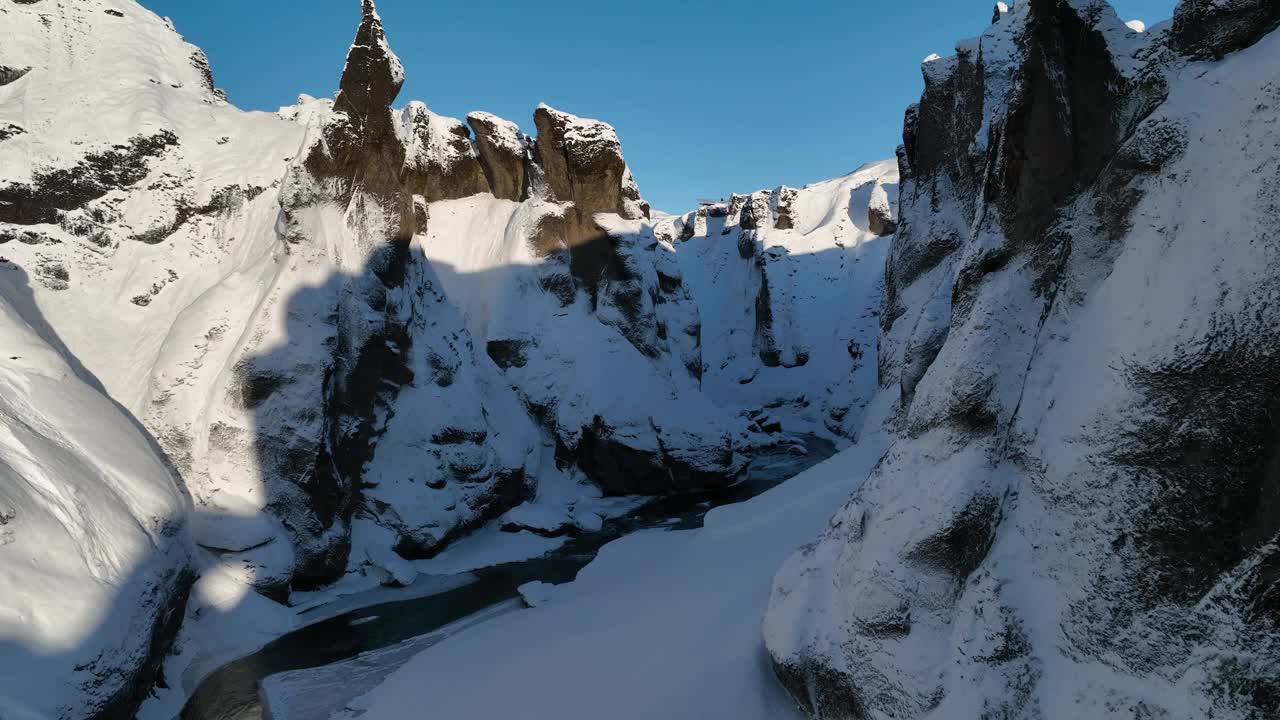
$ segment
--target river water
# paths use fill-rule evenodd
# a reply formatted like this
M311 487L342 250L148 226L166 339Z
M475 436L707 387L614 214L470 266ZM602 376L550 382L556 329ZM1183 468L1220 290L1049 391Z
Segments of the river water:
M542 557L488 567L468 573L475 580L438 594L367 606L294 630L247 656L220 667L201 682L181 713L182 720L260 720L265 717L261 686L268 677L313 668L322 668L383 649L384 670L362 677L370 686L390 672L384 661L389 658L402 662L434 642L433 635L487 610L492 613L515 607L519 586L532 581L558 584L572 581L583 567L590 563L603 545L635 531L647 529L686 530L701 527L705 514L714 507L741 502L760 494L835 454L834 445L818 437L802 436L803 452L784 446L761 451L750 464L744 481L726 490L669 497L653 501L627 515L607 521L601 530L575 538ZM344 681L355 681L355 667L343 665Z

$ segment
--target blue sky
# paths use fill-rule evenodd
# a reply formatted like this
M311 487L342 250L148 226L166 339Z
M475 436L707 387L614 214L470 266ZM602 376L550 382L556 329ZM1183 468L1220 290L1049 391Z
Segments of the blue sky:
M533 4L511 0L379 0L391 45L405 62L408 78L398 103L420 98L437 112L462 118L470 110L486 110L515 121L532 133L532 110L540 102L615 125L642 192L656 207L674 212L690 208L697 197L714 197L781 184L800 185L847 173L866 161L891 157L900 139L902 112L921 93L919 62L930 53L949 54L957 40L978 34L990 21L994 0L794 0L787 2L700 0L563 0ZM147 8L173 19L179 31L209 54L218 84L240 108L272 110L293 102L298 93L332 96L359 18L359 0L311 0L307 2L141 0ZM1121 17L1154 23L1170 16L1176 0L1114 0Z

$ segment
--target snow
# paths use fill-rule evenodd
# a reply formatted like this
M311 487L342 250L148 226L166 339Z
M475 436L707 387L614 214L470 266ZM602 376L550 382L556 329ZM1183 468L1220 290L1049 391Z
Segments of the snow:
M487 112L474 111L468 114L467 119L493 128L493 132L489 136L496 146L517 157L522 157L525 153L530 138L521 132L517 124Z
M866 433L857 446L746 503L712 510L703 529L679 532L643 531L608 545L573 583L553 588L528 587L525 594L537 598L538 607L506 615L453 636L417 655L370 693L349 703L352 713L371 720L426 713L438 717L516 717L599 718L602 711L614 718L798 718L793 704L773 678L759 633L772 577L783 557L813 537L883 453L884 434Z
M536 608L547 604L552 600L556 592L555 585L543 582L536 581L523 584L518 589L521 597L526 605L531 608Z
M130 677L147 657L149 633L185 590L192 549L186 523L190 505L147 436L93 384L93 378L78 367L29 301L22 271L0 265L0 491L0 632L0 708L16 706L15 714L37 713L56 717L66 708L96 708L128 688Z

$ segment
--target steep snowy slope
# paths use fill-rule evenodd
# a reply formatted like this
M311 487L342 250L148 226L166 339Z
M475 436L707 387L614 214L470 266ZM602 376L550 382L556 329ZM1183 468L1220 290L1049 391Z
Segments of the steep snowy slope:
M0 266L0 512L0 685L0 718L71 717L127 718L151 687L178 624L193 578L187 520L191 505L148 436L99 390L66 351L31 302L23 271Z
M777 578L764 633L779 676L808 714L823 718L1268 718L1280 715L1280 536L1280 414L1280 148L1279 3L1182 2L1173 21L1136 36L1099 0L1029 0L1002 15L980 39L959 44L956 57L925 62L925 95L906 117L900 228L890 253L880 352L881 390L898 398L895 443L819 540L792 558Z

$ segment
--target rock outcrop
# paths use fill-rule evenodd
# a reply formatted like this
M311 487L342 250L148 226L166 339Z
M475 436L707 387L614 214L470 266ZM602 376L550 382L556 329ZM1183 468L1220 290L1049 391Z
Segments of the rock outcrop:
M779 677L808 715L824 718L1075 717L1268 717L1280 712L1274 669L1280 658L1273 608L1277 590L1276 426L1270 418L1278 388L1253 373L1280 360L1274 314L1278 261L1275 167L1280 155L1273 68L1280 36L1255 23L1248 34L1213 31L1204 47L1164 30L1138 34L1125 27L1106 3L1089 0L1020 1L975 42L961 43L956 57L926 61L924 96L907 114L900 158L902 182L899 223L888 265L879 364L881 390L898 399L890 424L898 439L816 544L793 556L776 579L764 635ZM1201 8L1227 4L1184 2L1176 14L1186 23Z
M1185 0L1177 5L1170 34L1170 45L1179 52L1195 58L1219 58L1229 53L1249 46L1280 25L1280 3L1275 0Z
M492 193L496 198L518 202L528 197L529 185L528 165L532 160L532 139L522 133L516 124L488 113L474 112L467 115L467 121L475 135L476 148Z
M463 198L491 191L490 182L481 166L481 162L467 125L455 119L434 114L420 102L409 103L401 115L401 122L408 137L406 143L406 183L410 192L423 198L428 202Z

